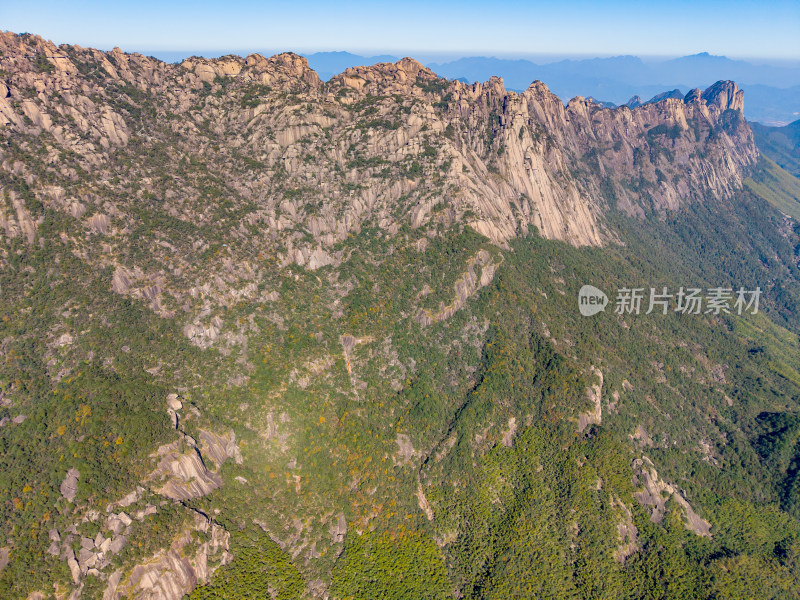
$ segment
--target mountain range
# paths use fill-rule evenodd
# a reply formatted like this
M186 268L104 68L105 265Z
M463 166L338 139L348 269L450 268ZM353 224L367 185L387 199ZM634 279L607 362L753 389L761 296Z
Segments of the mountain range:
M684 93L695 87L704 88L719 80L726 79L735 80L748 96L745 112L747 119L770 125L787 123L800 118L800 68L797 64L769 65L701 53L668 60L646 60L633 56L585 59L571 59L539 64L529 60L486 57L467 57L444 63L427 63L428 67L441 76L470 82L484 81L493 76L501 76L509 89L523 91L535 80L541 80L565 102L576 96L592 97L618 105L623 104L636 95L648 99L668 89L678 88ZM348 67L396 61L398 57L388 56L367 57L343 52L319 52L305 55L324 81Z
M745 118L747 93L727 78L647 102L611 108L580 95L565 102L541 80L510 90L499 76L476 82L447 79L412 58L348 68L323 80L300 54L192 57L173 64L139 54L55 44L35 35L2 32L0 44L0 598L218 600L235 598L441 600L449 598L782 599L800 595L800 182L797 176L797 125L753 127Z

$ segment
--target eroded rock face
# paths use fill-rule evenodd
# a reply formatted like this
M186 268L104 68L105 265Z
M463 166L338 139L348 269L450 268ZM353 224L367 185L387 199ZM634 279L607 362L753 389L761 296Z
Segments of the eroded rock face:
M467 270L454 284L455 297L449 305L442 304L437 311L432 311L421 309L416 317L416 321L424 326L448 319L464 306L467 300L471 297L481 288L489 284L492 280L499 264L494 262L488 252L481 250L468 264Z
M343 543L348 528L346 519L344 513L339 513L335 523L331 525L330 531L333 543Z
M624 563L628 556L632 555L640 549L638 538L638 531L633 522L632 514L630 508L619 498L612 496L611 501L611 506L618 511L619 519L617 526L618 539L620 543L614 553L614 557L617 562Z
M232 430L226 435L221 435L205 430L201 430L199 435L201 447L201 453L206 460L209 458L213 460L217 469L221 468L224 463L229 459L233 459L236 464L240 464L244 461L242 455L236 440L236 436Z
M9 562L10 558L10 549L5 547L0 548L0 573L4 569Z
M186 436L174 443L160 447L156 456L161 457L156 470L149 476L148 481L161 484L160 488L148 491L141 485L123 497L107 505L104 512L90 510L84 513L80 522L97 523L99 529L94 537L79 537L75 523L62 532L53 527L48 533L51 543L48 553L65 563L70 573L74 587L71 592L76 599L89 579L97 578L107 583L103 598L109 600L121 598L163 599L181 599L198 585L206 583L216 568L230 561L228 532L213 522L205 515L184 507L190 513L189 523L169 545L138 565L127 564L122 568L116 568L119 556L144 521L156 514L171 500L176 507L181 507L180 502L206 494L223 485L218 471L227 460L243 461L234 433L220 434L200 429L199 443ZM62 492L77 481L79 474L73 468L62 486ZM177 408L178 394L169 394L168 402Z
M700 99L710 106L714 106L723 112L727 110L742 111L744 104L744 93L732 81L720 81L711 86L701 95Z
M499 245L534 226L545 236L585 246L610 241L597 220L613 193L614 201L633 214L642 212L639 197L644 190L661 210L669 210L700 197L726 196L742 185L743 171L757 159L752 136L741 115L743 94L733 82L719 82L700 94L690 92L684 100L667 93L662 101L610 109L578 96L565 106L542 82L535 82L523 93L508 92L499 78L471 85L441 79L413 59L350 69L323 84L302 57L289 53L267 58L257 54L214 59L190 58L175 66L139 55L57 46L36 37L2 33L0 47L10 66L9 84L0 93L0 111L14 131L32 135L42 131L52 134L56 142L98 167L118 148L126 147L132 134L129 114L108 100L106 88L132 86L131 106L146 103L182 122L170 125L179 156L209 144L196 122L213 119L215 140L229 146L208 157L222 173L232 166L229 149L249 152L264 170L240 173L242 193L263 203L252 216L266 221L267 230L281 240L283 260L314 269L338 262L330 249L350 233L369 223L390 231L405 222L421 228L431 222L437 205L449 208L439 219L466 222ZM304 196L323 196L323 210L313 212L300 197L271 193L271 182L278 169L288 189L304 190ZM99 212L90 219L91 230L105 235L110 225L109 216ZM30 59L40 53L51 56L52 72L42 72ZM87 79L77 65L94 63L102 78ZM312 233L314 244L305 243L288 234L300 227ZM426 174L441 178L438 194L417 204L433 189ZM399 217L394 209L399 199L412 200ZM166 120L142 124L156 135ZM225 82L225 96L205 96ZM344 173L344 189L335 183L337 173ZM23 89L39 90L35 97L24 97ZM296 98L287 104L287 92ZM199 105L201 117L192 116Z
M186 500L203 496L208 494L222 485L221 477L206 467L199 452L193 448L186 453L179 453L176 444L159 449L166 451L159 466L153 476L155 480L166 478L166 482L157 490L160 494L176 500Z
M581 432L588 426L592 424L600 424L602 421L602 399L603 375L601 371L595 367L591 367L591 374L597 378L598 382L593 384L588 388L586 393L588 398L593 404L592 410L579 416L578 425L578 431Z
M633 467L635 473L634 485L642 485L643 489L633 495L639 503L651 510L651 521L660 523L665 513L667 503L671 498L682 508L685 518L685 527L699 536L711 536L711 526L709 522L697 515L693 509L680 492L672 485L660 479L651 461L647 457L634 460Z
M134 598L140 600L180 600L197 586L206 583L215 570L231 561L233 556L229 553L229 533L199 514L195 514L192 524L173 541L170 547L145 562L134 567L128 576L123 578L122 573L117 572L109 578L107 587L104 594L104 600L118 600L124 598ZM208 534L209 538L196 548L192 543L192 534L195 530Z
M275 300L263 285L270 277L265 257L281 269L295 264L309 271L336 270L346 256L340 244L368 227L391 239L408 226L421 242L441 228L469 226L499 246L536 228L542 236L584 246L614 243L615 235L601 226L603 212L613 204L632 215L677 210L686 203L726 198L739 189L757 154L750 129L742 118L742 93L733 82L719 82L705 91L612 110L579 96L566 105L539 81L520 94L506 90L500 78L470 85L442 79L413 59L350 69L324 83L298 55L191 58L176 66L137 54L55 45L38 37L2 32L0 43L7 75L0 93L0 138L41 145L52 167L46 181L0 144L0 170L30 190L46 209L56 209L83 223L84 240L63 235L59 243L75 246L74 254L92 268L110 268L110 289L139 301L160 317L182 316L183 335L199 348L228 350L242 338L225 319L226 310L240 302ZM141 226L141 206L157 209L160 219L191 226L186 238L152 240L147 264L135 264L129 251L131 233ZM0 197L0 235L40 244L38 229L43 218L11 191ZM493 265L478 260L458 283L453 304L412 316L424 324L447 318L492 275ZM181 173L187 168L224 175L225 188L207 198L208 189L189 176L163 178L163 173ZM80 178L85 193L76 198L67 193ZM219 217L223 197L231 218ZM117 177L122 167L130 170L125 178ZM211 237L229 240L220 247ZM199 233L213 227L214 235Z
M201 431L199 445L187 437L159 448L157 454L161 458L157 467L148 479L155 482L164 482L157 490L158 493L174 500L187 500L200 497L208 494L222 485L222 480L218 471L230 457L238 463L242 463L242 457L233 431L224 437L208 431ZM183 444L184 450L180 451Z
M38 223L34 220L22 200L18 198L14 191L9 191L8 196L9 202L5 203L5 206L0 205L0 229L9 239L18 238L23 239L28 245L32 245L36 238L36 232Z

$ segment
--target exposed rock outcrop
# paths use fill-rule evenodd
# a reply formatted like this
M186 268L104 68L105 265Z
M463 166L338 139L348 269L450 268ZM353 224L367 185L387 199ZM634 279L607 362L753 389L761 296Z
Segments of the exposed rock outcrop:
M6 567L9 562L10 558L10 549L6 547L2 547L4 548L0 548L0 573Z
M416 321L424 326L448 319L464 306L467 300L471 297L481 288L489 284L494 277L498 264L492 261L490 254L482 249L468 264L466 272L458 279L454 285L455 296L452 302L446 306L442 303L437 311L432 311L421 309L416 316ZM480 268L480 275L477 274L476 270Z
M638 538L638 531L633 522L631 510L619 498L612 496L611 501L611 506L617 510L620 518L617 524L617 531L620 544L614 552L614 557L617 562L624 563L628 556L632 555L640 549Z
M590 385L586 392L588 399L592 402L593 406L591 411L580 415L578 421L578 431L581 432L588 426L592 424L600 424L602 421L602 399L603 375L600 370L593 366L591 368L591 375L595 376L599 381Z
M418 482L417 491L416 495L419 507L425 515L428 520L431 521L434 519L434 515L433 510L428 501L423 488L422 484Z
M726 197L742 185L745 171L757 157L750 130L741 116L742 93L733 82L719 82L700 94L690 92L684 100L671 91L642 104L638 99L615 109L578 97L565 105L539 81L521 93L509 92L499 78L471 85L442 79L413 59L350 69L323 84L304 58L287 52L270 58L256 54L208 59L193 57L173 66L145 56L54 45L41 39L1 33L0 47L13 69L0 94L0 109L10 131L27 135L47 130L57 145L77 154L89 168L107 165L116 148L126 147L134 131L116 95L123 84L132 96L124 100L128 106L151 105L155 114L171 114L182 124L171 123L169 136L177 136L176 155L191 155L209 142L189 111L202 99L203 120L213 122L213 134L227 143L217 156L206 155L214 170L227 171L233 166L231 147L252 154L263 168L244 173L239 191L250 199L259 198L259 210L244 218L244 223L264 222L268 238L279 242L281 259L313 270L338 263L333 246L365 225L392 232L404 223L423 228L438 222L466 222L499 245L535 226L542 235L580 245L598 245L614 239L598 223L605 206L613 201L632 214L642 214L642 194L652 198L658 210L671 210L697 198ZM90 230L107 235L110 227L109 214L97 211L90 219ZM54 56L50 72L30 58L41 52ZM155 141L167 120L142 123ZM306 108L300 115L287 102L286 93L295 94ZM274 194L272 178L277 174L284 179L285 194ZM314 243L302 242L292 233L300 229L313 233ZM87 79L78 67L96 65L98 77ZM188 204L169 202L174 217L185 211ZM308 145L321 135L326 138L323 152ZM225 84L226 97L206 95ZM326 198L321 210L310 210L319 196ZM40 90L33 98L23 95L25 89ZM180 215L187 220L200 217L198 212ZM192 339L208 337L193 328Z
M110 577L104 595L104 600L119 600L123 598L134 598L138 600L180 600L197 586L206 583L216 569L230 562L232 556L229 552L229 533L200 514L195 513L193 523L176 538L168 548L152 557L146 562L134 567L129 575L125 576L119 571ZM201 532L207 535L208 539L196 547L192 542L194 532Z
M70 502L73 501L77 493L78 480L80 476L80 472L76 469L72 468L68 470L68 471L63 481L60 486L60 491L63 497Z
M186 500L207 495L222 485L222 479L218 472L224 463L231 457L237 463L242 463L242 457L233 431L226 436L221 436L201 429L199 447L191 438L185 437L177 441L159 448L157 454L160 460L154 472L149 475L148 480L162 483L156 492L174 500ZM181 446L186 446L185 450L181 452Z
M667 503L671 498L681 507L684 513L686 528L700 536L710 536L711 524L697 514L679 491L672 485L660 479L651 461L647 457L634 460L633 466L635 474L634 485L643 485L643 489L634 495L638 502L651 510L651 521L660 523L665 513Z
M343 513L339 513L339 514L336 520L336 523L331 526L330 531L333 543L339 543L343 542L348 529L346 517Z

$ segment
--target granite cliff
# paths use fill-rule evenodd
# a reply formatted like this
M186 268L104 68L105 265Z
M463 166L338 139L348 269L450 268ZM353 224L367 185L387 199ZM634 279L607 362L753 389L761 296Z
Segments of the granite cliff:
M597 222L610 201L633 213L670 210L698 198L727 197L738 187L758 155L742 115L742 93L733 82L719 82L709 89L636 107L608 109L578 96L565 105L539 81L521 94L507 91L498 77L474 86L442 79L412 59L350 69L323 84L301 56L291 55L189 59L175 66L139 55L54 45L39 38L2 34L5 77L0 112L5 122L5 134L47 135L54 153L69 151L79 166L112 185L121 149L155 153L166 144L171 149L160 166L176 171L181 161L200 160L224 177L237 196L230 201L247 208L243 221L262 220L265 234L283 260L312 268L335 260L331 248L350 232L369 225L393 232L404 223L417 228L442 219L468 223L499 245L535 225L543 236L581 245L599 245L614 237ZM156 195L177 218L203 221L196 183L182 180L180 188L159 182L152 168L123 162L123 168L147 183L141 192ZM47 199L79 213L79 199L63 198L52 188ZM25 168L5 156L5 169L25 178ZM21 215L7 227L30 233L30 224ZM89 225L103 232L107 226L100 216ZM124 221L124 206L118 206L116 219ZM298 241L299 233L309 233L314 240ZM61 177L69 167L60 160Z

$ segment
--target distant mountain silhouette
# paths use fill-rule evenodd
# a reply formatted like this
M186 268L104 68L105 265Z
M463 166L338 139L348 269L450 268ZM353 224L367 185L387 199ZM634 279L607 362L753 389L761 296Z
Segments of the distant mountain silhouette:
M646 61L634 56L569 60L540 64L524 59L515 60L485 57L468 57L445 63L434 63L427 65L438 74L450 78L463 77L470 81L483 81L494 75L503 76L507 89L524 90L535 80L540 80L565 101L576 96L589 96L618 104L626 103L633 96L644 98L656 97L668 90L682 94L693 88L704 88L718 80L727 79L737 81L745 92L745 113L749 120L771 123L786 123L797 119L800 114L800 66L783 66L764 65L703 53L662 61Z
M322 80L327 80L350 67L359 66L366 66L384 62L396 62L400 58L389 55L382 55L367 57L341 51L334 52L318 52L304 55L307 59L311 68L315 70Z

